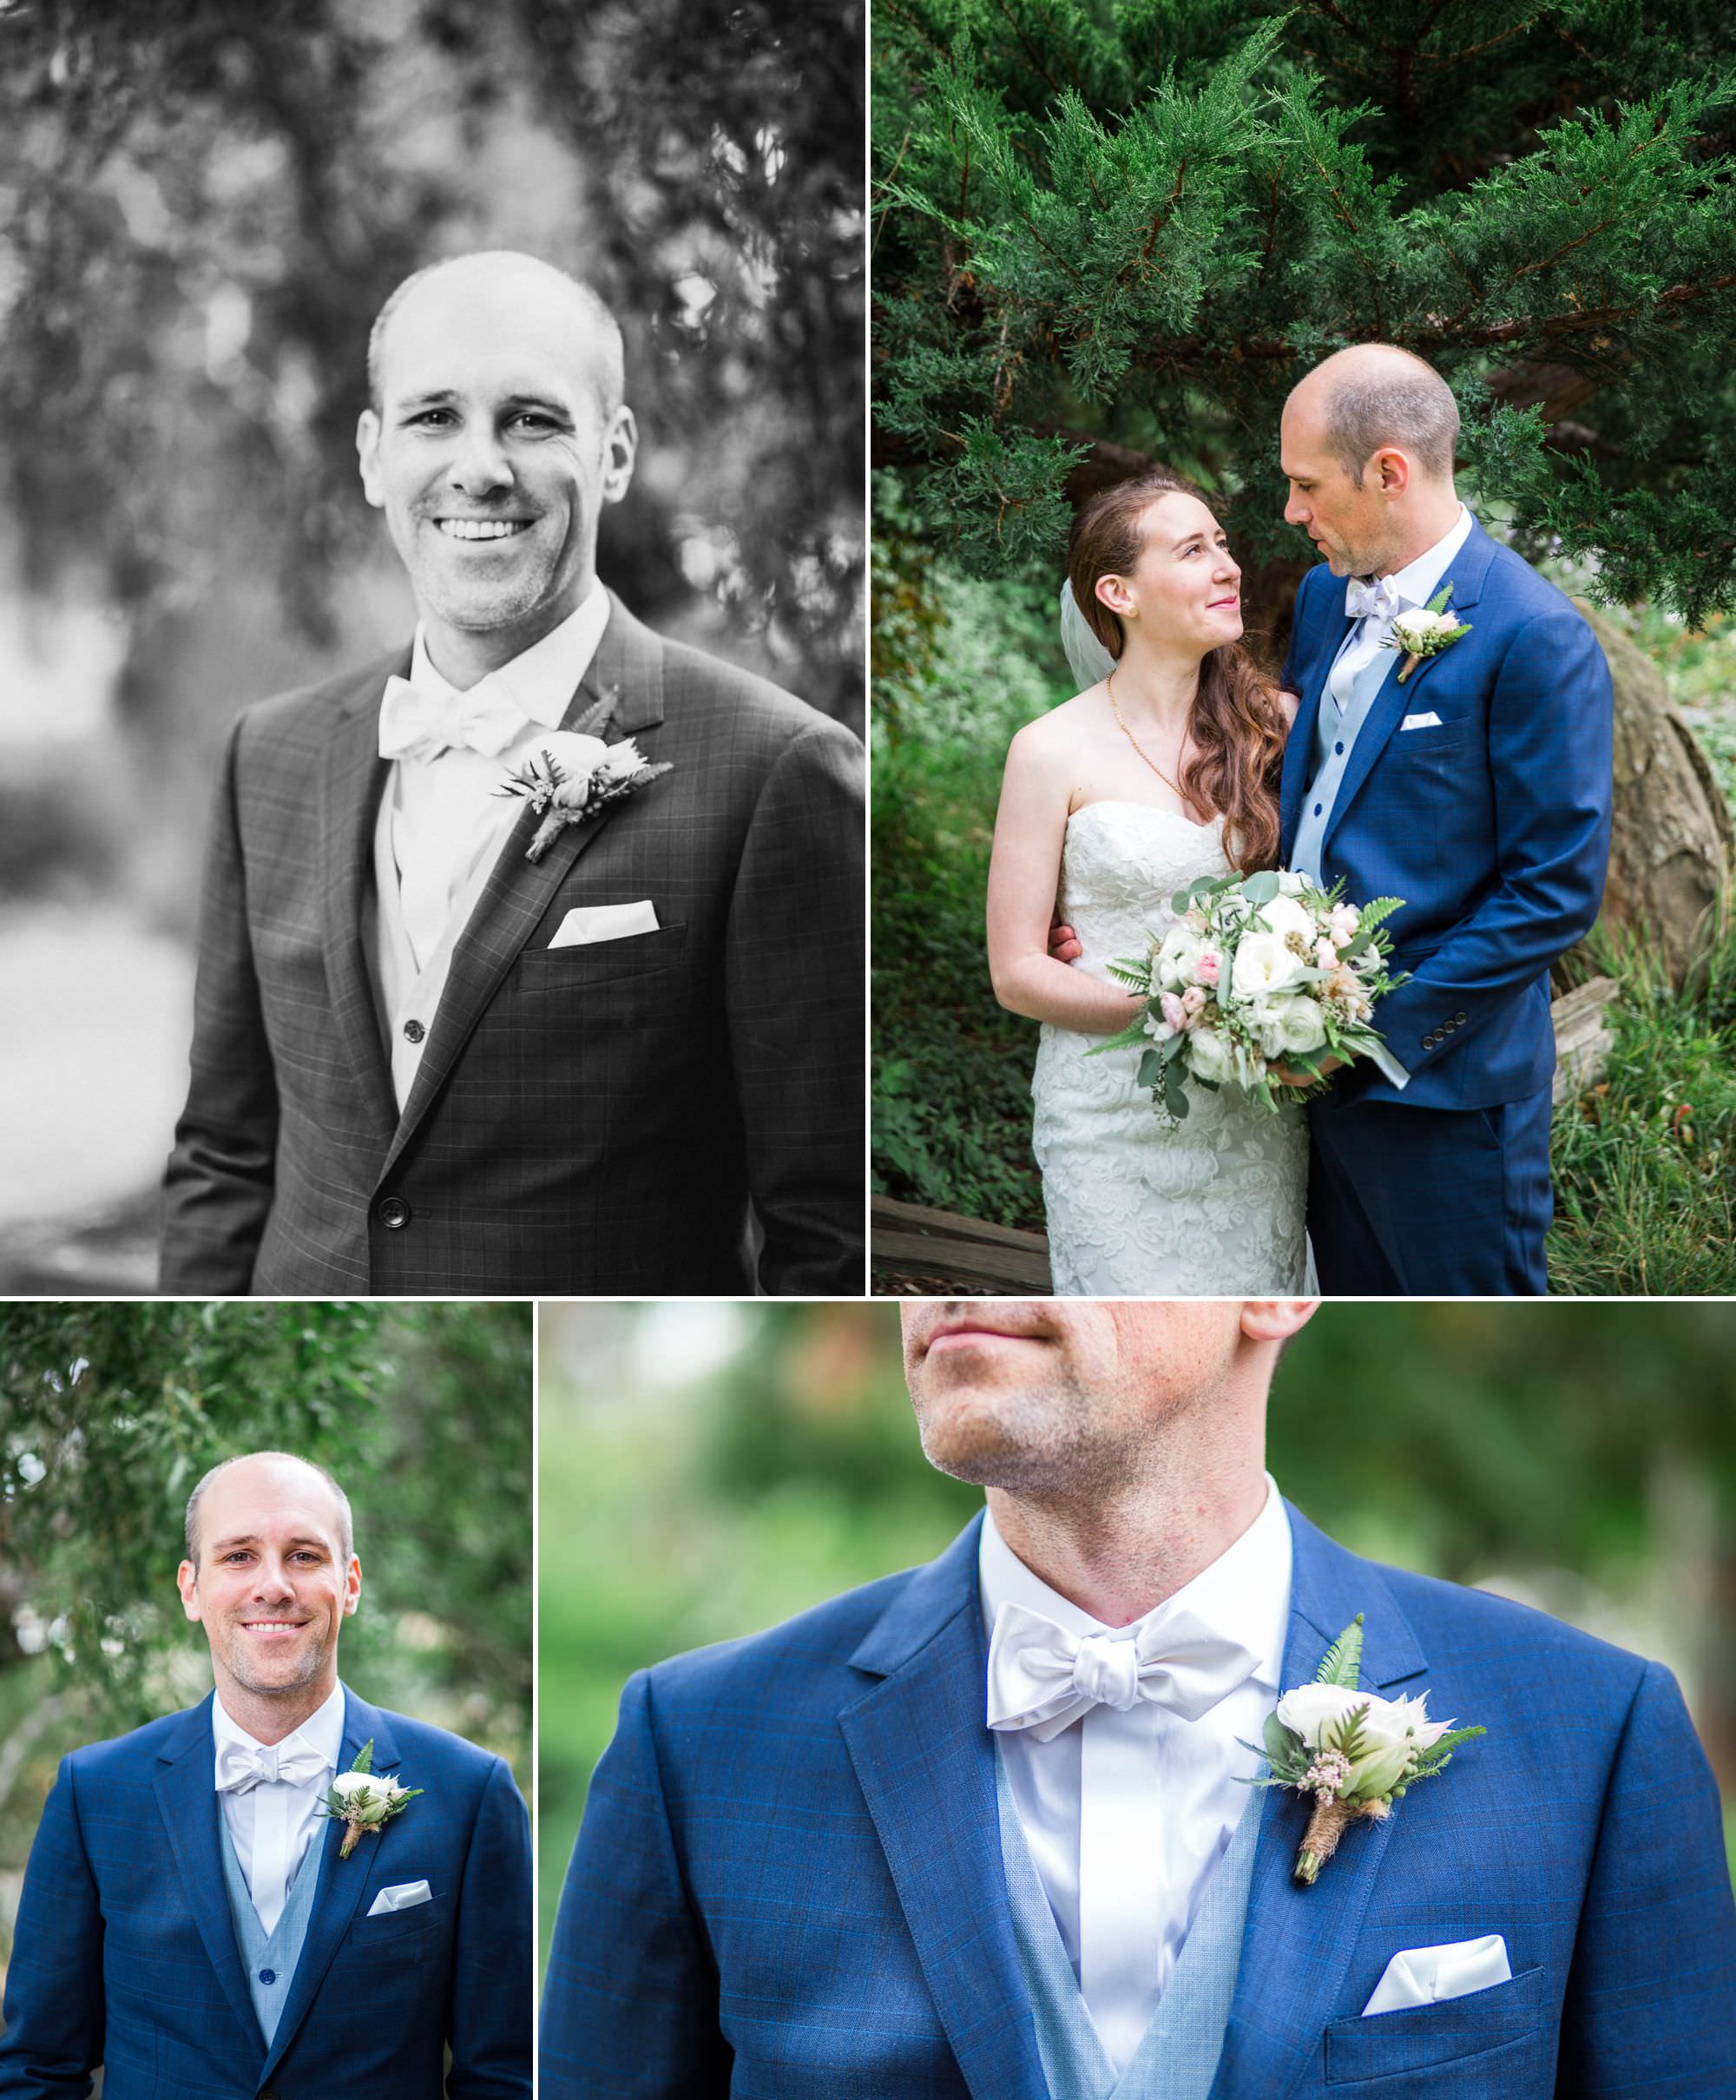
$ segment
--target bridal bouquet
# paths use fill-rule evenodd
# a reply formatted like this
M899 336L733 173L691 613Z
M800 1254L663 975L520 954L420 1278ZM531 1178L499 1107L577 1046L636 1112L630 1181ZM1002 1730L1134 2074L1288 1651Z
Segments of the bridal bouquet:
M1144 1043L1137 1083L1153 1090L1161 1111L1178 1121L1188 1114L1187 1080L1212 1089L1233 1084L1275 1112L1280 1097L1302 1098L1323 1083L1319 1065L1329 1054L1348 1063L1382 1042L1370 1021L1375 1000L1404 980L1387 971L1392 941L1382 925L1404 901L1384 897L1357 908L1342 900L1342 882L1327 892L1299 872L1263 871L1248 876L1202 877L1169 899L1173 923L1154 937L1144 958L1111 962L1110 975L1146 999L1143 1013L1089 1054ZM1301 1086L1277 1079L1271 1068L1277 1063L1310 1076Z

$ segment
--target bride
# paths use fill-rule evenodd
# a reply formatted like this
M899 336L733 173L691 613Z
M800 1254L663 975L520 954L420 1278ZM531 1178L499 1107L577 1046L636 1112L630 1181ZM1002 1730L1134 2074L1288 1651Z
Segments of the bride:
M1156 469L1099 492L1080 510L1070 537L1062 629L1075 675L1099 681L1015 736L1006 762L989 879L987 942L993 986L1002 1005L1043 1024L1033 1081L1034 1150L1042 1174L1054 1288L1058 1294L1203 1295L1304 1289L1309 1267L1304 1221L1308 1138L1301 1106L1287 1103L1274 1116L1234 1090L1194 1090L1187 1118L1171 1127L1135 1082L1138 1048L1088 1057L1095 1042L1124 1028L1141 1004L1107 978L1108 963L1142 953L1174 890L1199 877L1277 866L1283 747L1296 702L1265 681L1243 648L1239 568L1201 493L1175 473ZM1081 951L1071 964L1049 952L1056 915L1072 927Z

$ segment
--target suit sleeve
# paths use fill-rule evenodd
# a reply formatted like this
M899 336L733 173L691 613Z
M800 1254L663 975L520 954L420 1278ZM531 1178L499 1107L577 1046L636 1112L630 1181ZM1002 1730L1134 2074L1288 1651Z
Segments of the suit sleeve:
M1586 1893L1562 2011L1557 2094L1571 2100L1693 2100L1736 2090L1736 1921L1717 1789L1674 1677L1658 1664L1648 1664L1631 1708L1607 1791L1592 1873Z
M799 730L781 750L758 796L733 893L727 935L726 996L731 1055L746 1141L750 1191L765 1236L759 1280L769 1294L860 1294L865 1288L864 1021L864 756L858 742L838 725L821 719Z
M641 1672L625 1688L615 1736L595 1773L561 1899L544 1991L538 2086L543 2100L723 2100L730 2088L732 2053L719 2028L717 1972L683 1877L668 1817L655 1740L649 1678Z
M246 1295L273 1197L279 1108L273 1065L263 1022L246 907L245 869L239 830L237 772L242 724L239 721L230 739L215 804L201 900L189 1090L166 1173L160 1284L165 1293Z
M496 1759L481 1799L459 1893L455 1957L447 2034L451 2057L446 2087L448 2100L531 2100L532 2071L530 1980L534 1975L532 1870L529 1822L525 1805L503 1761Z
M1413 1076L1509 1003L1595 925L1601 901L1610 843L1613 791L1613 694L1607 662L1589 625L1568 611L1542 614L1521 630L1506 653L1490 701L1487 741L1494 790L1497 880L1482 901L1417 968L1411 978L1380 1001L1374 1018L1390 1049Z
M104 2052L102 1927L98 1893L83 1844L69 1760L62 1760L32 1846L18 1910L4 1998L4 2032L0 2037L0 2094L6 2100L86 2100Z

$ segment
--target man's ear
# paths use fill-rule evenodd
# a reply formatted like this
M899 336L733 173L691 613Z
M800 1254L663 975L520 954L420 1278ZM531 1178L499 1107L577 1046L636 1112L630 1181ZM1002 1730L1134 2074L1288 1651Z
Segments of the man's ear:
M1373 457L1376 485L1384 496L1397 496L1405 490L1411 477L1410 463L1402 451L1393 448L1382 448Z
M605 440L602 494L604 503L617 503L625 496L632 477L636 456L637 438L636 424L631 410L624 405L618 409Z
M361 478L366 499L372 507L384 508L385 492L378 461L380 431L379 418L372 409L366 409L358 417L356 441Z
M361 1589L361 1571L358 1559L352 1552L345 1571L343 1616L352 1616L356 1610Z
M1286 1341L1304 1326L1317 1310L1321 1300L1309 1298L1253 1299L1244 1301L1240 1319L1242 1333L1254 1341Z
M184 1560L180 1564L177 1574L177 1584L186 1617L190 1621L198 1622L203 1618L198 1596L196 1567L191 1561Z

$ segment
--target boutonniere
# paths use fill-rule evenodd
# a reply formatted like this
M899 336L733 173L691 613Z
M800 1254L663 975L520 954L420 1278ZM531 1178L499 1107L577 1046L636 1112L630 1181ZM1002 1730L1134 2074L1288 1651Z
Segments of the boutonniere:
M1247 1784L1288 1787L1313 1798L1314 1807L1292 1870L1296 1882L1311 1886L1351 1822L1359 1819L1384 1820L1410 1786L1443 1773L1457 1746L1486 1732L1481 1726L1461 1728L1428 1719L1425 1694L1389 1701L1357 1689L1363 1642L1363 1620L1360 1614L1326 1652L1312 1683L1286 1691L1265 1725L1265 1754L1272 1774Z
M339 1849L339 1859L348 1858L360 1835L368 1831L377 1834L385 1823L399 1814L423 1789L404 1787L395 1776L374 1774L372 1769L373 1743L371 1738L358 1755L349 1771L335 1774L322 1808L326 1816L345 1822L346 1831Z
M1453 589L1450 578L1423 609L1399 613L1393 618L1391 636L1380 646L1404 650L1404 660L1397 675L1400 685L1421 661L1440 653L1472 629L1446 609Z
M495 793L525 799L542 820L524 857L536 863L563 829L595 820L602 812L674 768L669 762L647 762L631 737L607 744L598 733L614 710L615 696L612 693L587 711L572 731L549 731L527 762L498 784Z

